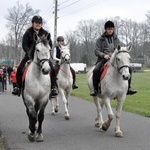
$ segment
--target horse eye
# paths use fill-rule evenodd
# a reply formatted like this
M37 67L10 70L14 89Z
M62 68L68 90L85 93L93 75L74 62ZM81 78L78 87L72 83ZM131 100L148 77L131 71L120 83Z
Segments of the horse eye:
M38 52L39 52L39 49L35 50Z
M119 60L121 59L117 58L118 61L121 61Z

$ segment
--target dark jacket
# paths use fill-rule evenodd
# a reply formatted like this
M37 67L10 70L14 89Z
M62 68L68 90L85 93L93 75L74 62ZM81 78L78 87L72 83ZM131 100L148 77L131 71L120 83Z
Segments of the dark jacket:
M34 33L36 33L33 28L34 27L32 27L28 29L23 36L22 45L22 47L25 52L25 53L29 52L30 49L34 41L33 36ZM47 31L42 28L39 30L39 32L38 36L41 36L45 35L45 36L49 33ZM51 41L50 39L49 44L52 49L52 40Z
M60 55L61 55L60 51L61 51L59 47L60 46L56 46L56 56L59 60L60 59Z
M104 60L104 55L108 54L109 55L111 56L118 44L120 44L120 40L118 39L116 34L115 33L110 37L113 38L113 43L114 47L113 49L109 49L109 46L107 41L109 37L108 38L104 32L101 37L97 39L95 47L95 54L98 58L98 60L96 61Z

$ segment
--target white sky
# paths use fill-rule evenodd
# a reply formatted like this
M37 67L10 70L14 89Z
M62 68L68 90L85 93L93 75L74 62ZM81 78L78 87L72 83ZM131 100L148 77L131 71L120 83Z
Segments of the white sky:
M112 17L119 16L123 19L132 19L133 21L142 22L146 20L146 16L145 15L150 9L150 0L58 0L58 5L59 3L58 10L59 8L58 15L59 19L58 20L58 30L57 35L64 35L67 31L76 29L76 24L77 26L78 21L88 19L93 19L95 20L108 18ZM49 31L52 35L53 37L54 16L52 12L54 11L54 0L19 0L21 4L26 5L24 4L29 3L33 9L38 9L40 10L40 14L47 23L48 29ZM5 38L8 33L8 32L5 26L7 22L6 21L5 16L8 15L8 8L11 8L16 5L17 0L4 0L2 4L1 2L0 17L0 26L1 32L0 37L0 41Z

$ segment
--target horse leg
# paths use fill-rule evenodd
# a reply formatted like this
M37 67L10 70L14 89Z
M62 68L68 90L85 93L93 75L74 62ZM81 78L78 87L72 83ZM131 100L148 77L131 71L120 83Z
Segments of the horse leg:
M50 102L51 100L51 105L52 107L51 106L52 112L51 110L51 115L55 115L55 99L57 98L51 98Z
M59 89L59 92L64 104L65 110L65 119L68 120L70 119L70 116L68 110L68 106L67 108L68 103L64 93L64 90L63 89Z
M39 103L35 103L34 107L36 112L36 116L39 109ZM38 122L36 122L35 126L36 132L38 128Z
M42 128L42 123L44 119L44 114L45 108L47 104L47 101L45 104L41 104L43 105L38 114L38 126L37 133L35 139L36 142L43 142Z
M111 99L107 98L103 100L105 104L108 114L108 120L104 122L102 126L102 130L106 131L106 129L107 131L109 127L111 123L111 122L113 119L114 115L111 107L110 100Z
M123 137L122 131L120 129L120 119L122 108L124 101L124 99L119 99L118 101L117 99L117 103L116 114L116 121L115 132L115 136L118 137Z
M35 129L36 131L35 125L37 121L37 115L35 109L33 107L29 108L31 107L27 107L27 111L26 109L29 120L29 128L30 130L28 134L28 138L30 141L34 141L35 139Z
M102 112L102 108L99 102L99 100L97 96L94 96L96 97L92 97L94 98L94 102L96 106L97 112L97 116L95 120L95 127L100 127L100 129L102 125L104 121L103 122Z
M56 103L55 108L55 113L59 112L58 111L59 103L58 95L55 100L55 105Z
M52 110L51 115L56 115L54 114L58 112L59 103L58 102L58 96L56 96L56 97L51 99Z
M67 110L69 105L69 99L71 91L69 90L66 91L66 98L67 102L66 106L67 104ZM71 118L66 118L66 120L70 119ZM68 110L68 114L69 114L69 110Z

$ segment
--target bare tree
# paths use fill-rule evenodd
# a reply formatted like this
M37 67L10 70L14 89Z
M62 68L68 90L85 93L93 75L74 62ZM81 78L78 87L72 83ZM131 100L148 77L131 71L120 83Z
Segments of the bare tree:
M81 42L82 43L84 44L84 49L82 49L83 51L82 55L84 55L81 57L87 57L88 60L87 65L92 66L95 61L94 47L95 43L94 45L97 35L96 26L94 20L83 20L79 22L77 28L77 34L78 38Z
M65 34L68 44L69 42L71 47L71 49L70 47L71 51L71 62L79 62L81 58L80 59L81 54L80 47L81 47L76 35L76 31L70 31Z
M14 45L15 49L15 58L16 58L18 62L20 58L18 54L18 47L20 46L22 39L23 32L26 30L29 25L31 21L31 17L36 14L38 14L39 10L33 10L31 6L27 3L25 6L21 5L18 1L16 5L17 6L11 7L13 8L8 9L8 15L6 17L7 21L8 21L6 25L6 26L9 30L10 31L12 40L14 40L15 46Z

